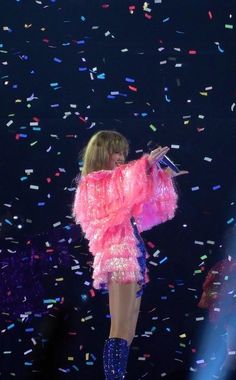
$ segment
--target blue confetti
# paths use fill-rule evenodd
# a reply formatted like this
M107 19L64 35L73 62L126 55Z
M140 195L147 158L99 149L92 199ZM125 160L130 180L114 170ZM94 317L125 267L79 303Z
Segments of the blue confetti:
M158 263L161 264L169 259L167 258L169 257L165 257Z

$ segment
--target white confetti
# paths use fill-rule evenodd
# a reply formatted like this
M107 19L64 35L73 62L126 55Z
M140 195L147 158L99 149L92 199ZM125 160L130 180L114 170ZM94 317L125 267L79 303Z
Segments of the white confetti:
M206 157L204 157L204 161L211 162L212 160L212 158Z
M204 245L204 242L195 240L194 243L198 245Z

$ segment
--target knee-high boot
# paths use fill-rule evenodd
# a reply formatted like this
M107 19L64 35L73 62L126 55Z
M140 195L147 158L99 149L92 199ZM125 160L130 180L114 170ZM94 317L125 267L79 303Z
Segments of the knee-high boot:
M105 378L107 380L124 380L127 365L129 350L128 342L122 338L110 338L106 340L104 347L103 359Z

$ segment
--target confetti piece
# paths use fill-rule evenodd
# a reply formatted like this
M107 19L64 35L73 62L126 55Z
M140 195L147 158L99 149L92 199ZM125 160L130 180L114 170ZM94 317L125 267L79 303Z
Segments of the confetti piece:
M8 127L9 127L13 124L13 120L9 120L7 124L5 125Z
M205 363L204 359L200 359L195 362L198 364L204 364Z
M216 185L212 187L213 190L216 191L214 190L219 190L221 187L221 185Z
M207 240L207 244L214 245L215 243L215 241Z
M195 50L189 50L189 54L192 55L196 55L197 53L197 51Z
M54 228L60 226L61 224L61 222L57 222L53 224L53 226Z
M161 264L168 260L168 258L166 257L162 259L159 263L160 264Z
M129 85L128 88L132 91L137 92L138 91L137 87Z
M27 355L33 351L34 350L30 349L26 351L25 350L24 355Z
M150 124L149 126L155 133L157 129L156 128L153 124Z
M211 11L208 11L208 15L210 20L212 20L213 16Z
M126 82L133 83L135 82L135 79L129 78L130 77L126 77L125 80Z
M212 160L212 158L206 157L204 157L204 161L211 162Z
M199 245L204 245L204 242L196 240L195 239L194 244Z
M225 24L225 28L228 29L233 29L234 26L231 24Z
M7 330L9 330L15 327L15 324L13 323L7 327Z
M155 266L159 265L156 263L157 262L149 261L149 264Z
M206 318L203 317L196 317L196 321L202 321Z

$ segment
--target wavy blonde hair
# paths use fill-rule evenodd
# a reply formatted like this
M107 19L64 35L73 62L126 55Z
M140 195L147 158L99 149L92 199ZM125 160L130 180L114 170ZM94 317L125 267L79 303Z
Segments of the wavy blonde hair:
M108 169L108 164L110 155L116 152L122 152L126 158L128 156L129 148L129 144L127 139L123 135L116 131L102 130L92 136L87 145L82 151L80 155L83 161L83 166L81 174L84 176L94 171L104 170Z

